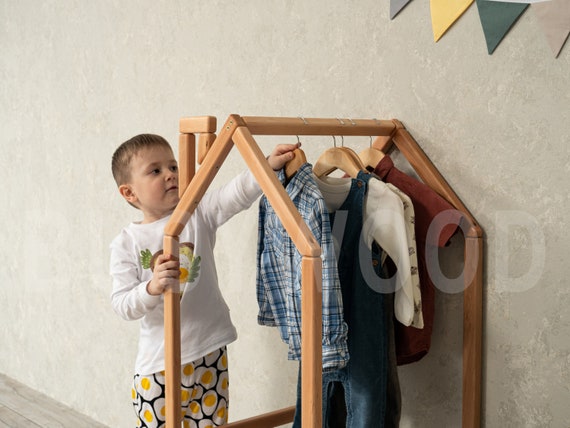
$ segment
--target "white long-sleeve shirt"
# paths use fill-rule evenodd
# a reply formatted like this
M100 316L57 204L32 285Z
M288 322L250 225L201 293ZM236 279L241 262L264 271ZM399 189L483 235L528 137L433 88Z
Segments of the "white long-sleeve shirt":
M261 190L250 172L246 171L218 189L206 193L180 234L181 287L184 291L180 302L181 364L187 364L237 339L237 332L231 321L229 310L219 288L213 252L216 229L239 212L248 208L261 195ZM164 370L164 307L163 296L154 296L147 294L146 285L152 278L151 265L157 255L162 252L164 229L170 216L149 224L133 223L124 228L111 244L110 270L113 280L111 300L114 311L126 320L140 320L139 347L134 371L139 374L151 374Z
M421 310L421 297L419 293L419 281L415 251L413 253L414 266L412 266L411 248L416 246L413 237L408 234L413 231L412 218L414 214L405 215L402 195L397 194L390 186L375 177L369 181L369 187L364 206L363 215L363 227L362 234L367 247L371 248L372 242L376 241L391 258L397 266L395 300L394 308L396 319L406 326L413 325L419 328L423 326L423 320L415 309ZM315 179L324 198L330 212L336 211L342 204L350 192L351 184L351 178L329 177L325 176Z

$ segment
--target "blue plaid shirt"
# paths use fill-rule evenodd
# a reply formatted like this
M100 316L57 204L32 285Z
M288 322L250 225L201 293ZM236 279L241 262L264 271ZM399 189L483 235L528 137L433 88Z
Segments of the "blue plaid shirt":
M258 323L262 325L277 326L283 341L289 345L288 360L299 360L301 356L301 256L266 197L264 195L260 200L258 235L257 266L257 296L259 307ZM322 318L322 342L323 370L328 371L344 367L348 361L347 333L348 327L344 321L342 297L328 213L324 200L313 177L311 164L304 163L286 186L287 193L321 246L323 311ZM280 170L279 179L284 182L284 173Z

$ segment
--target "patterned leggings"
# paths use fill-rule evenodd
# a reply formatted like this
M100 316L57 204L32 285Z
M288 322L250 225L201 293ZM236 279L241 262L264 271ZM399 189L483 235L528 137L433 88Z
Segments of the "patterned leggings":
M207 428L220 426L227 423L229 398L228 379L227 350L223 347L196 361L187 364L182 367L181 380L181 407L183 424L183 428ZM132 395L133 404L138 420L136 428L159 428L165 426L165 382L164 371L149 375L134 375Z

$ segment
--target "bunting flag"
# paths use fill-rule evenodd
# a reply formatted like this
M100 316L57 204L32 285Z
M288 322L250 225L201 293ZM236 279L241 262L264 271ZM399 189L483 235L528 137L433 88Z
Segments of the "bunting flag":
M394 19L394 17L412 0L391 0L390 3L390 19Z
M570 33L570 1L566 0L552 0L547 2L536 3L532 5L532 10L537 17L555 57L557 58L563 47Z
M476 0L476 2L487 45L488 53L492 54L496 48L528 6L528 3L508 2L503 1L499 2L492 0Z
M432 23L432 28L435 42L437 42L443 35L466 10L470 7L474 0L430 0L430 7Z

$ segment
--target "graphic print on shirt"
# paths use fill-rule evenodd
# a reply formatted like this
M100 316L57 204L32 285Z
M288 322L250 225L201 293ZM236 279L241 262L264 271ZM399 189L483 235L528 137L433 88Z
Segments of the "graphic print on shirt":
M179 245L180 276L179 277L181 298L185 290L188 291L192 288L188 288L189 284L194 282L199 275L201 256L195 256L193 252L194 248L193 243L186 242ZM143 268L153 270L158 256L164 253L162 249L152 255L149 249L145 249L140 251L140 261Z

